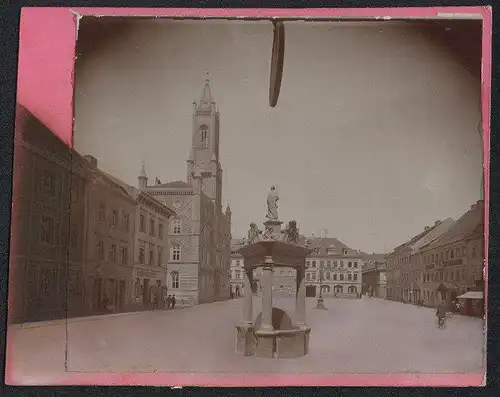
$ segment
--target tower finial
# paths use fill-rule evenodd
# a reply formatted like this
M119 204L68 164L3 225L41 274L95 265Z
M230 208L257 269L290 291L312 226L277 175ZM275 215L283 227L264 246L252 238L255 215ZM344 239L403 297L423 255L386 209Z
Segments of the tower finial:
M147 176L145 166L145 161L142 161L141 165L140 176L143 177L147 178Z
M211 86L210 81L208 78L209 72L206 72L207 76L204 87L201 99L199 103L200 108L201 107L206 106L210 106L214 101L214 99L211 92Z

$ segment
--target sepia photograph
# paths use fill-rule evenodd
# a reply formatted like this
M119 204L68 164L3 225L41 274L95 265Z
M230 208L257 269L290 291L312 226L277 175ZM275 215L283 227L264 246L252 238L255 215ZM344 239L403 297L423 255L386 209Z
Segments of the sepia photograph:
M390 20L160 18L81 15L78 21L74 61L73 134L70 146L24 104L17 104L9 284L9 371L22 384L46 384L66 373L99 373L315 374L484 374L486 370L485 277L485 167L489 160L485 145L481 80L483 23L482 18Z

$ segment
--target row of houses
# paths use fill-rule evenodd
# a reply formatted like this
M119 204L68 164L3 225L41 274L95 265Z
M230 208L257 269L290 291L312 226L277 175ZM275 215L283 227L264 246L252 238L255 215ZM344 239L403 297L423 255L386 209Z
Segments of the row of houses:
M306 297L318 297L321 290L322 296L351 297L357 297L362 289L362 271L365 254L349 247L336 238L320 237L312 236L310 240L310 246L316 249L306 260ZM244 243L244 239L233 239L232 246L231 277L231 291L236 296L244 295L244 259L237 251ZM280 268L275 270L273 280L273 290L276 294L289 295L295 295L297 289L295 269L289 268ZM258 293L260 289L261 268L256 268L253 277L254 283L252 287L254 293ZM301 235L302 240L307 239Z
M16 323L47 320L112 312L141 310L162 307L168 290L189 305L229 298L229 257L231 214L228 207L225 214L215 211L217 202L204 192L194 173L192 186L184 182L180 189L177 183L161 184L158 178L153 186L148 186L144 165L138 177L138 187L131 186L100 169L96 157L82 155L70 148L42 123L22 106L18 106L14 147L14 169L9 276L9 322Z
M483 291L484 287L484 201L480 200L475 203L456 221L450 218L443 221L436 221L432 226L428 226L420 233L385 256L385 260L387 284L387 299L391 300L424 305L433 307L443 304L451 306L453 303L461 300L463 304L462 310L467 314L482 315L484 303Z

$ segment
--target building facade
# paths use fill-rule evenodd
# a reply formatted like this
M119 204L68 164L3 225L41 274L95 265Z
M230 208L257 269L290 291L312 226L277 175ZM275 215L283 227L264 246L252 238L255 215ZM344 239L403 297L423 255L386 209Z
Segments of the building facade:
M385 299L387 296L387 283L386 279L387 269L386 265L385 254L369 254L363 256L362 281L363 279L362 288L362 294L370 294L371 296Z
M142 188L158 200L175 211L178 215L172 219L169 234L171 243L168 262L169 288L175 294L179 301L192 305L229 298L230 287L231 239L231 209L227 207L225 213L222 208L222 169L219 159L219 125L220 115L211 92L210 82L206 80L200 103L193 103L193 116L192 147L187 162L187 182L179 181L164 183L157 179L155 185L147 185L147 177L144 171Z
M116 179L98 169L97 159L88 155L86 158L91 168L91 181L89 185L87 199L87 213L85 243L86 247L85 282L86 300L85 298L87 312L92 314L109 312L124 311L133 306L132 291L132 277L134 246L136 201L122 185Z
M84 292L82 287L85 257L85 253L80 237L83 233L86 209L84 203L88 181L85 170L85 161L80 157L27 110L18 104L16 111L16 119L14 143L14 177L12 201L12 219L9 273L9 322L16 323L46 320L76 316L83 312Z
M420 292L413 293L418 282L420 272L418 263L419 259L418 251L421 247L437 238L447 230L454 224L454 219L448 218L444 221L436 220L432 226L426 226L423 231L406 242L397 247L390 253L386 256L387 270L387 298L391 300L416 303L421 300Z
M484 258L484 201L478 201L444 233L436 239L421 247L419 254L419 263L420 287L424 302L430 306L435 306L440 304L451 305L458 296L476 288L483 280Z

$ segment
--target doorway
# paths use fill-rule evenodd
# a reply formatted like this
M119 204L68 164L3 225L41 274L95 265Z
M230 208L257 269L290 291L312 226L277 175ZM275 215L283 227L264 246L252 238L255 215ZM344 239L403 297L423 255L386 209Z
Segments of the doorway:
M145 307L149 307L150 301L150 294L149 279L144 279L143 288L143 306Z
M316 286L312 285L308 285L310 286L306 286L306 297L316 297Z

